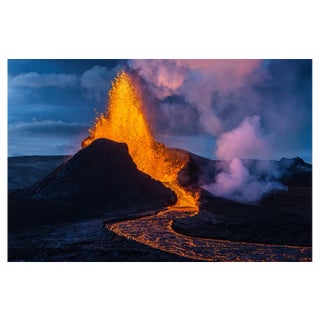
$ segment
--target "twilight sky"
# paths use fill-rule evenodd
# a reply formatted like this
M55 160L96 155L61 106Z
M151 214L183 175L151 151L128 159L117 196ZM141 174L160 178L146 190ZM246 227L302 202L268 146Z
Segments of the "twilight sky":
M142 87L146 111L156 138L169 146L182 148L209 158L231 159L236 157L245 158L276 159L299 156L308 162L312 162L312 60L115 60L82 60L8 60L8 156L70 154L76 152L98 112L104 112L111 81L120 69L128 70Z

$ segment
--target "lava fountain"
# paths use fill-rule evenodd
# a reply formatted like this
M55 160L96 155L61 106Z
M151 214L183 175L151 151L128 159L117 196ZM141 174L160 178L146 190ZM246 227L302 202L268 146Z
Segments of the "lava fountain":
M178 173L185 165L189 160L188 155L182 151L169 149L163 144L155 141L143 111L142 100L135 85L130 76L123 71L117 75L108 94L109 100L106 114L101 114L97 117L94 125L89 131L89 137L82 142L83 149L96 139L100 138L104 138L119 142L126 143L130 154L138 169L155 179L160 181L174 192L177 196L178 200L175 207L188 207L198 212L198 195L181 187L177 180Z

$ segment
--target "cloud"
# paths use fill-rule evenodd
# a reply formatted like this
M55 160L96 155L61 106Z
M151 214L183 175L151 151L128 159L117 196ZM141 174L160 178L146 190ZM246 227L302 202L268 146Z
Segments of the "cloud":
M29 136L21 137L11 137L9 141L11 142L8 148L8 157L16 156L39 155L68 155L75 154L79 149L80 151L81 138L76 136L72 137L58 136L54 137L54 136L37 137Z
M37 137L52 136L69 136L75 135L82 134L87 131L88 125L75 122L67 122L59 120L47 120L41 121L35 120L28 122L18 122L10 123L8 126L9 137L12 136L27 136L32 137L39 136Z
M43 121L35 120L34 121L24 122L15 122L8 125L8 156L14 156L29 155L72 154L79 150L82 141L88 134L88 128L87 124L57 120L47 120Z
M208 80L207 76L209 76L212 86L211 91L214 89L227 93L233 91L238 88L242 87L247 84L248 78L260 69L261 64L261 60L251 59L213 59L183 59L181 60L175 60L176 64L187 68L193 72L197 72L199 76L204 77ZM210 95L210 92L205 93Z
M109 69L105 67L97 65L84 72L80 78L81 86L85 91L85 95L90 98L96 100L97 102L104 101L111 86L111 82L115 77L117 73L120 69L120 67L116 67L112 69Z
M178 89L184 81L185 76L182 68L176 65L175 60L145 60L138 59L134 60L129 60L128 64L130 68L136 70L139 74L149 85L151 90L155 96L159 99L164 99L169 96L176 94Z
M115 68L111 69L102 66L96 65L82 73L82 75L58 73L38 73L36 72L22 73L13 76L9 76L9 95L20 93L16 89L34 89L47 87L64 89L79 88L83 89L85 96L98 102L104 101L112 81L121 67L117 65Z
M166 102L161 104L160 109L162 117L163 115L162 122L162 132L164 133L166 132L180 134L193 134L198 132L199 130L196 119L198 119L199 115L195 109L184 105L180 103L172 103Z
M74 87L79 85L79 80L77 76L73 74L54 73L48 74L40 74L36 72L30 72L28 73L23 73L13 76L9 76L9 85L15 87L39 88L44 87L54 87L61 88Z

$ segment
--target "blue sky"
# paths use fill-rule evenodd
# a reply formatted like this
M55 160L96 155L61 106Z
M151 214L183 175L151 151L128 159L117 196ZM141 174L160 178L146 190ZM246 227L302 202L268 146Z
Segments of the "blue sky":
M312 140L312 60L265 60L204 61L156 60L78 60L8 60L8 156L70 154L79 150L82 139L86 137L97 113L104 111L111 82L119 70L125 69L130 71L144 91L145 108L150 119L155 136L169 146L182 148L209 158L216 158L216 143L224 133L234 132L247 117L259 116L260 126L255 133L269 143L272 150L270 157L276 159L299 156L311 163ZM252 156L259 158L259 153Z

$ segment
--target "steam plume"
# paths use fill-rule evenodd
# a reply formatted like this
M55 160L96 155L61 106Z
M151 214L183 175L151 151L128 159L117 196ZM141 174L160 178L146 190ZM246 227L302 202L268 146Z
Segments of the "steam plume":
M257 83L263 78L260 68L261 60L131 60L128 63L131 68L137 71L146 82L156 98L168 105L167 98L174 96L182 97L181 105L182 103L185 113L194 113L194 108L198 113L198 120L193 117L193 121L198 121L202 131L214 135L220 134L230 127L230 118L232 118L232 126L236 125L231 114L227 119L224 114L228 105L239 96L248 96L253 91L249 88L252 82ZM170 119L170 115L166 114L167 118ZM186 123L185 128L189 129ZM162 111L160 103L160 113Z
M228 132L222 134L217 141L217 145L216 156L220 159L229 160L237 157L242 158L251 158L249 159L258 158L263 158L268 159L271 155L271 148L270 141L268 141L268 137L263 134L260 123L260 117L256 115L252 117L247 117L242 121L238 127Z
M254 116L245 118L238 127L221 135L217 142L217 147L216 154L220 159L227 160L231 160L221 173L218 174L215 181L211 184L202 186L203 188L215 195L240 202L250 203L259 201L264 195L274 191L287 189L276 179L281 175L278 169L272 161L264 161L263 166L257 171L247 168L244 161L239 158L269 157L271 154L271 147L269 144L268 137L264 136L260 124L260 120L259 116ZM250 162L247 161L248 167L250 167Z

